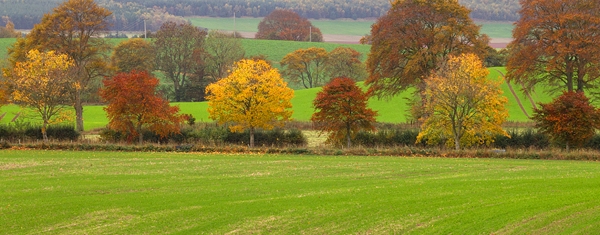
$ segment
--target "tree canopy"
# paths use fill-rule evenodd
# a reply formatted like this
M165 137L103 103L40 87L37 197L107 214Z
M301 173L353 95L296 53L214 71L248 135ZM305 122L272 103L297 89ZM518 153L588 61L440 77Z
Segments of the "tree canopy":
M319 42L323 41L323 36L319 29L311 24L309 20L300 16L292 10L276 9L268 15L259 23L257 32L255 38L260 39L280 40L301 41L306 41Z
M377 112L367 107L368 100L368 96L358 87L353 79L345 77L338 77L333 79L323 87L323 90L318 93L313 103L315 110L311 118L317 129L323 132L329 132L328 142L340 145L345 141L348 148L351 148L351 141L358 131L365 130L370 131L375 130L374 124Z
M426 81L426 93L425 112L422 128L417 138L417 143L425 139L430 143L437 143L445 140L447 145L454 146L456 150L475 144L490 144L496 135L507 135L501 126L508 116L505 106L507 98L502 95L502 91L500 87L501 81L492 81L487 78L489 72L483 65L479 57L473 54L466 54L459 56L450 56L447 62L442 63L439 70Z
M553 139L566 145L567 152L571 146L581 146L587 142L594 135L596 130L600 128L600 111L591 105L588 99L583 92L566 91L550 103L544 104L540 104L540 108L534 110L534 114L532 118L536 123L536 127L542 132L547 134Z
M127 40L121 42L114 48L113 53L111 59L111 65L119 72L129 72L134 70L141 71L146 71L150 72L154 70L155 58L154 48L151 43L140 38L135 38Z
M292 83L301 85L305 88L319 87L328 82L328 78L325 73L325 66L328 56L327 51L322 48L313 47L305 49L299 49L286 55L280 62L281 66L284 67L282 72L285 77L289 79Z
M111 15L110 11L97 5L93 0L67 0L44 16L39 24L35 25L31 32L24 38L19 39L9 50L10 61L13 67L17 62L25 60L27 52L31 50L47 51L52 50L60 54L65 54L73 60L75 72L71 77L75 86L72 96L74 100L74 106L76 113L77 131L83 131L83 106L82 97L93 81L107 75L108 62L105 56L110 48L106 41L97 36L110 28L107 18Z
M254 147L254 133L256 128L271 129L282 124L290 118L293 111L289 110L292 106L290 101L294 94L293 90L287 87L277 70L271 67L267 62L260 60L249 60L245 59L238 62L229 76L209 85L206 89L207 93L209 117L221 124L230 123L229 128L233 131L240 132L246 129L250 129L250 147Z
M100 91L101 97L109 104L104 108L109 119L109 128L127 134L131 142L137 136L139 144L143 144L143 131L145 128L158 134L163 138L172 133L179 133L180 129L180 125L184 119L184 115L178 114L179 110L179 106L170 106L168 101L161 98L156 92L156 90L159 80L153 77L146 71L133 71L126 73L119 73L111 78L103 80L104 86Z
M516 24L513 34L514 39L508 46L510 53L507 65L507 77L509 81L515 81L524 85L526 89L532 89L537 83L546 83L552 90L583 91L588 88L597 87L600 76L600 27L600 2L595 0L579 0L571 1L549 0L545 1L529 0L522 0L521 18Z
M395 95L409 87L416 87L418 91L423 91L425 87L425 80L436 71L441 61L445 60L447 56L465 53L473 53L483 58L488 41L488 37L479 33L480 27L475 24L469 16L469 10L454 0L432 0L428 1L416 0L401 0L393 3L387 14L379 18L376 23L372 25L371 33L369 40L372 45L366 64L369 77L365 82L369 87L371 92L378 97L390 97Z

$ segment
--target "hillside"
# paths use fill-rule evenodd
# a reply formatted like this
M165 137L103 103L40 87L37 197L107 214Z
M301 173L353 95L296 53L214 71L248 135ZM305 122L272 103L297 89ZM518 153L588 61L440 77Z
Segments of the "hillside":
M288 0L206 0L202 1L192 0L96 0L100 4L113 12L111 19L115 30L138 31L143 29L143 23L142 16L149 19L175 19L175 16L184 17L195 16L232 17L235 13L237 17L255 17L262 18L277 8L291 9L308 18L315 19L334 19L347 18L351 19L376 18L386 13L390 5L388 0L374 0L370 1L356 0L339 1L329 0L306 0L302 1ZM34 5L30 1L16 0L1 0L0 5L0 16L8 16L14 22L16 29L29 29L39 22L44 13L49 12L64 0L36 0ZM514 21L518 19L518 13L519 5L518 0L459 0L459 2L472 10L472 17L479 20L496 21Z

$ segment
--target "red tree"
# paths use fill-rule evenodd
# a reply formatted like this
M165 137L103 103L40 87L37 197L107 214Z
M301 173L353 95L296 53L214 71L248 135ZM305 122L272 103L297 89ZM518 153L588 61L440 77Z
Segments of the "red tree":
M300 41L307 41L320 42L324 40L322 34L318 28L313 26L307 19L300 16L291 10L278 9L273 11L260 22L258 26L258 31L254 37L258 39L281 40Z
M354 80L346 77L339 77L334 79L329 83L324 86L322 91L318 93L313 103L315 111L311 119L317 128L323 132L330 132L328 139L329 142L333 142L341 144L345 138L348 147L350 147L352 138L359 130L374 130L375 117L378 113L367 107L368 96L357 86Z
M543 133L550 135L552 139L565 143L568 152L569 146L574 145L580 146L590 139L595 134L595 130L600 127L600 111L593 107L583 92L579 92L567 91L550 103L546 104L540 104L541 108L535 110L532 118L536 123L536 127L540 129Z
M110 79L103 80L104 88L100 90L100 96L109 103L104 109L107 113L109 120L109 128L129 134L130 139L138 137L140 145L143 141L142 129L146 128L164 137L171 133L179 133L181 124L185 116L178 114L180 107L170 107L169 102L156 94L156 88L159 82L157 78L152 77L149 73L144 72L133 71L129 73L120 73Z

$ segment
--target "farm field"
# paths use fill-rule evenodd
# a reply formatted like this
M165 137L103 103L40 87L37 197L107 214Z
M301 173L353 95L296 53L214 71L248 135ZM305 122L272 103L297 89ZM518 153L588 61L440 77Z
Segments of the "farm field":
M0 150L0 234L105 234L124 233L145 234L166 233L247 234L251 233L288 234L405 234L542 234L573 233L598 234L600 230L600 166L597 162L424 158L386 157L255 155L96 152L32 151Z
M376 20L320 20L310 19L311 23L320 29L323 34L357 36L363 36L370 33L371 26ZM234 25L234 18L228 18L194 17L189 19L193 25L204 27L210 29L245 32L257 32L258 25L262 18L235 18L235 28ZM482 26L481 32L486 34L492 38L511 38L513 26L511 22L502 22L476 21L476 23Z

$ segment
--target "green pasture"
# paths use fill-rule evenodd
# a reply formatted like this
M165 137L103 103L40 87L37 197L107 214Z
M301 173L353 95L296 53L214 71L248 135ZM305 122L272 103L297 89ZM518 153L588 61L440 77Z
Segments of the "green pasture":
M455 159L433 158L275 155L243 155L99 152L29 151L0 150L0 234L146 234L169 233L198 234L499 234L600 234L600 164L596 162L521 160Z
M379 99L373 96L369 101L369 106L378 112L377 121L388 123L403 123L409 121L409 110L408 99L413 96L413 90L407 90L394 97L387 99ZM314 111L312 103L317 94L322 88L313 88L311 89L305 89L295 90L295 95L292 102L294 112L292 118L298 121L309 121ZM108 120L102 106L92 105L84 107L84 121L85 129L88 130L105 127L108 122ZM183 102L181 103L172 103L181 107L181 112L191 114L196 118L198 122L210 122L207 110L208 106L206 102ZM508 121L522 122L526 122L530 120L521 110L505 82L501 87L508 100L507 109L509 113ZM0 123L7 123L14 117L16 113L20 112L20 108L14 105L5 105L0 108L0 115L6 112L6 116L0 121ZM526 110L531 116L533 108L530 101L523 94L519 86L513 84L513 86ZM541 89L532 95L535 103L551 101L551 96ZM499 79L500 75L498 71L504 72L504 68L490 68L490 79ZM29 122L36 122L34 119Z
M360 36L370 34L371 26L376 20L348 20L325 20L327 19L320 20L310 19L311 23L320 29L323 34L339 35ZM235 18L235 28L234 25L234 18L195 17L188 18L192 23L194 25L217 30L248 32L257 32L259 22L264 18ZM481 32L486 34L492 38L512 38L512 32L513 26L512 22L498 22L480 21L475 23L482 26Z

